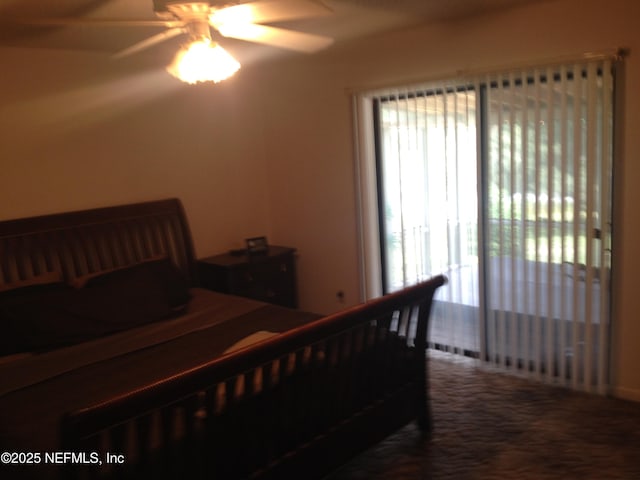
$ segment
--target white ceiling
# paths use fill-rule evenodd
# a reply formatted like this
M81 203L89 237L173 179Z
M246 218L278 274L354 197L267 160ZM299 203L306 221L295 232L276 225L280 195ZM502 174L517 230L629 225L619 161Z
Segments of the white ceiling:
M62 27L40 27L20 25L5 22L11 18L61 18L66 17L79 18L85 17L133 20L157 18L153 10L153 0L0 0L0 46L11 46L76 50L112 54L159 32L159 28L147 27L90 27L84 26ZM545 0L316 0L328 6L332 13L325 16L277 25L292 29L331 36L338 43L387 31L435 21L451 20L483 13L492 10L515 7L527 3L549 1ZM243 56L301 55L269 47L249 45L245 42L225 39L225 47L243 63ZM154 47L142 55L173 55L180 41L175 39Z

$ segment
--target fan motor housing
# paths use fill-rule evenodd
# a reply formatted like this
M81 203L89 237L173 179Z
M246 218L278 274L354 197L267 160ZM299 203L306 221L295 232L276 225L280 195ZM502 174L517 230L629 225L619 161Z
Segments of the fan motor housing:
M154 12L161 14L166 13L171 13L175 10L178 9L188 14L190 11L197 12L209 11L213 3L209 1L192 2L187 0L153 0ZM231 2L224 2L225 6Z

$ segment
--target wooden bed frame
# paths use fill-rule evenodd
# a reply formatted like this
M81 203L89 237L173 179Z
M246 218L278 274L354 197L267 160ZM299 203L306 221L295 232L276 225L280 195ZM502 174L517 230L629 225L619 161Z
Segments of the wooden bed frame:
M96 405L69 413L61 421L61 444L64 451L112 453L113 463L94 466L67 465L62 476L72 478L320 478L415 418L426 434L431 428L426 357L429 312L435 290L447 280L440 275L421 284L326 317L211 361L179 374ZM90 273L132 264L159 254L168 255L193 283L197 285L194 251L184 211L178 199L166 200L0 222L0 284L28 278L46 271L63 271L66 281Z

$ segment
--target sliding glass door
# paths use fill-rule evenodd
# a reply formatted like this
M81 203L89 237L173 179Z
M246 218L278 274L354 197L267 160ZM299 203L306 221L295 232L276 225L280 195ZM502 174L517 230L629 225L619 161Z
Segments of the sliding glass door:
M378 207L383 285L387 293L442 272L450 279L447 287L440 290L434 308L430 340L433 347L474 356L505 368L525 371L552 381L603 388L607 378L611 204L613 76L609 60L486 76L469 82L400 90L376 96L373 103L376 144Z

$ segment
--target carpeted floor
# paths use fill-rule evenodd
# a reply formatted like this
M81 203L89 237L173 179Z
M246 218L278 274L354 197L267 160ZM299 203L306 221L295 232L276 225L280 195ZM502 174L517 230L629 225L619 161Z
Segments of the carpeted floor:
M574 392L561 388L541 385L532 381L477 369L471 362L453 360L445 355L433 353L430 361L431 389L434 423L434 431L431 440L423 439L417 427L411 424L360 456L325 480L403 480L407 479L452 480L508 479L527 480L604 480L609 479L640 480L640 404Z

